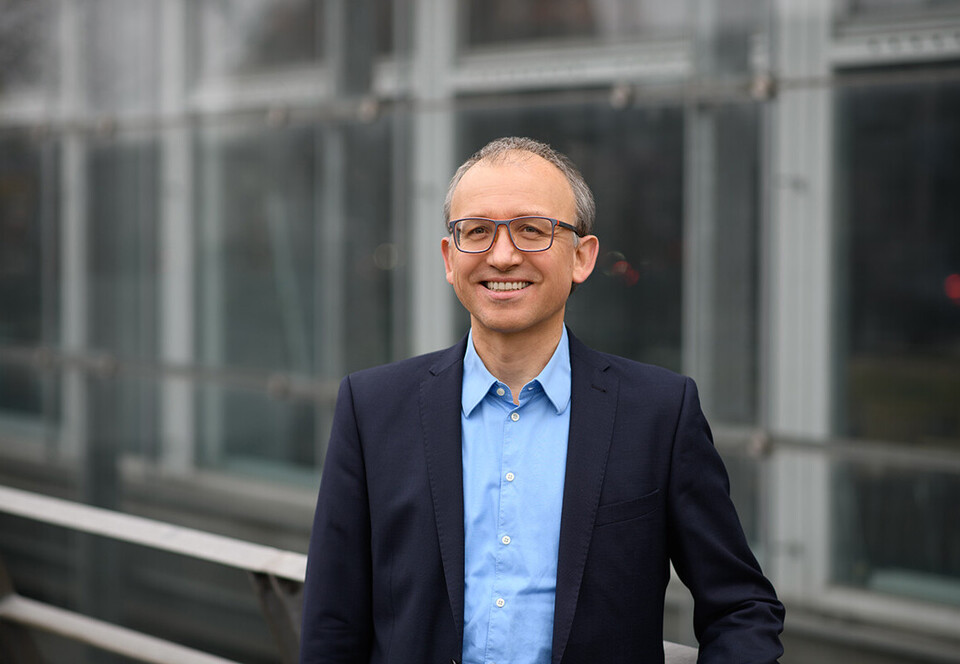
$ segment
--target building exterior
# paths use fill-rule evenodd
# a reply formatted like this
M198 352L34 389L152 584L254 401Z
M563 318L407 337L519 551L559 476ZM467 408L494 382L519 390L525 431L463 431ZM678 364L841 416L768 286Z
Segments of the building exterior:
M682 371L697 379L750 541L789 609L784 662L960 662L960 54L960 1L951 0L240 0L5 0L0 3L0 483L304 551L337 383L346 372L442 347L463 335L468 324L443 276L439 248L445 187L456 165L488 139L513 133L547 141L577 161L597 196L601 265L572 298L567 320L578 336L599 349ZM198 565L2 517L0 553L24 593L250 661L277 661L243 579ZM670 639L690 643L689 602L680 586L670 592ZM79 652L52 641L48 652Z

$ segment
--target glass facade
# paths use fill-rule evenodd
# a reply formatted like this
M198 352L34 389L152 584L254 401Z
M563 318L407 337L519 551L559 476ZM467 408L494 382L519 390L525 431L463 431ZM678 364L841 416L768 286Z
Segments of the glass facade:
M439 253L444 191L455 166L492 137L523 134L550 143L577 162L596 195L601 256L595 273L570 299L567 320L575 334L597 348L695 377L751 544L789 607L828 623L849 618L932 648L947 648L960 632L960 123L960 4L954 0L825 0L820 2L589 0L237 0L0 0L0 483L296 550L304 551L338 383L346 373L454 343L469 322L444 280ZM0 557L21 593L247 661L277 661L245 580L161 554L0 515ZM80 661L75 647L52 639L43 646L53 661ZM845 647L878 653L883 643L848 635ZM677 619L665 638L691 641L687 620ZM788 645L819 632L787 629Z
M960 165L955 157L960 151L960 85L956 82L845 90L837 98L841 130L840 158L845 166L840 194L844 206L845 300L845 369L839 378L844 384L843 434L856 437L955 446L960 438L960 345L960 300L953 285L960 265Z
M849 437L900 442L907 446L959 449L960 431L960 297L952 289L960 262L960 163L960 88L956 82L851 88L838 93L839 157L844 166L837 200L842 207L842 289L842 363L837 375L843 407L838 422L841 433ZM838 467L835 483L839 496L837 579L881 591L933 597L952 604L960 604L960 552L957 528L960 485L952 474L924 473L896 468L876 469L862 463Z
M260 73L292 67L308 66L321 61L324 51L323 29L324 21L324 4L307 0L286 0L280 1L244 0L230 3L207 1L193 3L190 40L197 61L193 64L200 78L218 76Z
M464 15L464 33L466 45L475 46L509 44L523 44L539 40L628 41L646 37L678 36L685 33L690 2L681 1L667 5L647 0L608 0L597 2L586 0L566 0L559 2L547 0L468 0L461 3Z

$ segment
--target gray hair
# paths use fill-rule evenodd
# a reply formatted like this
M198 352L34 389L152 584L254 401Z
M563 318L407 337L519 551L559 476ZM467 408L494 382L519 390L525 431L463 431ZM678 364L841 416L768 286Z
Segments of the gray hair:
M525 152L541 157L559 169L570 185L574 195L576 210L576 219L574 223L580 236L590 234L593 228L596 211L594 198L592 192L574 163L565 155L555 150L547 144L525 137L503 137L490 142L475 153L460 166L452 177L447 190L444 205L444 219L449 222L454 192L467 170L482 161L501 163L507 160L512 152Z

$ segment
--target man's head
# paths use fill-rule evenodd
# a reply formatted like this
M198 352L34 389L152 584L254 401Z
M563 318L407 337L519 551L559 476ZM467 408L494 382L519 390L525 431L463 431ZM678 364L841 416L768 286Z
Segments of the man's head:
M553 242L543 251L520 251L504 224L493 227L493 242L488 250L470 254L457 247L452 235L441 240L447 281L452 284L461 302L470 313L475 336L486 334L509 335L523 333L555 341L562 324L566 300L573 286L585 280L593 270L598 250L598 239L580 229L592 227L594 211L592 195L570 161L547 146L528 139L509 138L494 141L461 166L451 183L445 206L448 221L472 218L502 221L531 216L549 218L577 228L577 233L557 224L553 231Z
M444 219L449 222L453 194L466 171L481 161L493 163L515 157L517 153L528 153L541 157L557 168L566 179L574 196L576 211L575 219L568 221L577 227L579 236L592 234L596 211L594 198L592 192L577 168L567 156L555 150L547 144L526 137L504 137L491 141L469 158L457 169L448 186L444 204Z

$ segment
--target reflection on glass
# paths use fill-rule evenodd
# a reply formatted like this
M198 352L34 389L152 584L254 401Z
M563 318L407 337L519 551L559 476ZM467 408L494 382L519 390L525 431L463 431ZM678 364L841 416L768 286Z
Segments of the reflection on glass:
M51 0L7 0L0 5L0 101L5 94L18 89L30 89L39 87L43 82L53 54L49 50L53 42L50 31L55 19L54 7Z
M55 255L56 249L44 234L44 205L53 205L56 183L45 179L55 163L54 153L44 150L40 144L21 138L1 138L0 143L0 346L36 346L51 342L55 333L45 315L54 303L45 299L55 299L55 294L50 287L52 281L50 256ZM43 382L39 373L22 365L11 363L0 365L0 414L40 415L43 403Z
M321 58L323 49L323 30L322 25L325 3L312 0L233 0L226 2L215 0L201 0L192 10L198 13L191 25L195 46L194 50L199 60L199 72L202 76L234 74L244 74L294 65L310 64Z
M841 270L845 287L840 309L842 361L838 378L842 407L838 420L839 431L849 436L960 448L960 289L952 284L960 283L960 165L960 85L953 83L840 89L837 109L841 168L837 182L844 236ZM834 480L835 541L834 576L837 582L895 594L960 605L960 541L956 536L960 515L960 481L953 475L852 464L838 468Z
M199 361L215 366L313 374L316 313L313 306L316 205L313 186L320 176L316 131L306 128L262 133L252 131L210 130L199 138L198 277L197 321ZM312 465L313 409L290 410L272 402L263 394L246 394L207 385L201 392L200 437L206 447L201 461L206 465L223 465L231 454L252 457L281 458ZM300 453L285 448L296 440L303 444Z
M42 304L41 300L42 274L41 198L45 193L42 188L41 155L36 145L25 139L0 139L0 312L0 343L37 343L41 340L42 322Z
M89 299L88 340L91 350L113 354L121 362L153 361L158 357L159 339L158 311L159 209L159 153L156 143L106 142L89 146L86 170L90 190L87 219L88 239ZM90 503L116 507L117 462L124 452L141 454L148 458L155 457L158 432L158 383L155 378L133 379L122 376L109 380L87 380L89 456L85 469Z
M202 408L199 417L201 449L197 461L199 466L225 468L254 477L290 480L296 476L290 470L300 467L311 473L303 476L303 480L312 481L320 459L316 459L318 432L318 418L332 413L332 404L318 404L307 401L279 399L264 392L208 385L196 391Z
M151 0L93 0L79 3L83 14L85 69L82 85L86 103L93 109L113 112L154 110L158 106L159 96L161 31L157 27L160 22L160 4Z
M643 0L463 0L465 4L466 40L471 45L479 45L532 40L577 38L604 41L615 41L629 39L640 35L675 36L683 34L687 17L687 2L681 1L668 3Z
M596 197L598 213L595 231L601 241L601 255L595 273L570 297L566 317L575 333L590 345L611 353L680 369L682 244L682 111L678 108L617 111L603 104L565 108L526 108L464 113L459 117L459 162L492 138L517 134L544 141L568 155L578 165Z
M389 122L357 126L297 127L279 130L217 128L203 131L198 144L198 296L196 312L199 361L212 367L294 375L314 380L337 381L347 372L393 359L394 317L393 290L404 264L395 239L392 220ZM204 391L199 426L209 447L205 462L215 464L257 459L310 467L318 461L315 441L326 439L327 415L318 415L317 404L280 403L265 395L211 387Z
M838 190L845 213L845 262L841 264L846 284L843 338L846 347L843 368L839 378L846 405L839 424L845 435L874 439L941 444L960 449L960 296L956 285L960 280L960 162L960 85L955 83L884 88L846 89L841 92L838 105L842 163Z
M960 539L957 535L957 525L960 521L960 478L956 474L901 470L874 465L841 464L834 472L834 582L879 592L960 606Z
M159 240L158 224L159 204L159 155L156 143L117 143L94 144L88 151L86 171L90 188L88 200L88 262L90 274L89 343L92 348L111 352L122 358L152 359L156 357L159 331L157 323Z
M313 186L319 175L314 132L308 128L261 134L212 130L201 138L200 169L199 254L201 282L199 315L203 353L207 362L252 368L308 371L312 365L312 273L315 209Z

